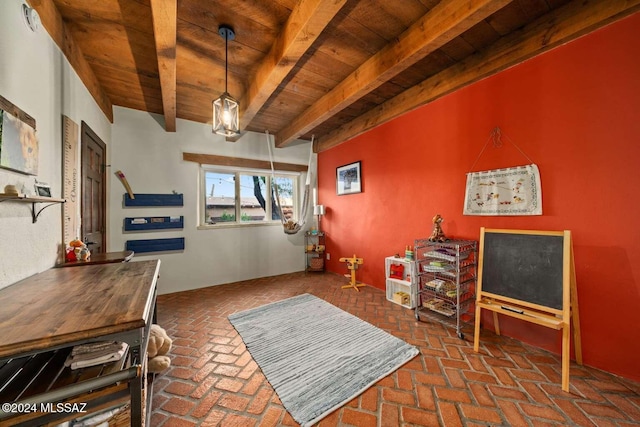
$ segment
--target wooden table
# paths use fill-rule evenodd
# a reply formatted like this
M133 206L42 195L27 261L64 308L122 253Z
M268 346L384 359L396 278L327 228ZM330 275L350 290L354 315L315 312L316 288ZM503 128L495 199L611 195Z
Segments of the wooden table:
M85 261L81 260L66 262L56 265L56 267L65 267L84 266L98 264L119 263L124 262L128 262L132 259L134 255L134 251L126 250L127 251L115 252L111 252L92 254L89 259Z
M83 268L54 268L20 281L0 291L0 367L7 360L69 347L79 344L99 340L114 340L128 342L132 366L123 372L79 382L75 387L64 387L60 390L51 390L40 396L30 396L28 401L58 402L81 396L99 385L103 387L112 379L117 382L128 381L131 404L131 425L141 425L144 412L142 401L146 367L146 349L156 295L156 285L160 264L159 260L135 262L87 265ZM28 414L24 417L41 416L45 418L61 414ZM5 416L0 411L0 425ZM0 401L3 396L4 391L0 391ZM149 398L146 409L150 409Z

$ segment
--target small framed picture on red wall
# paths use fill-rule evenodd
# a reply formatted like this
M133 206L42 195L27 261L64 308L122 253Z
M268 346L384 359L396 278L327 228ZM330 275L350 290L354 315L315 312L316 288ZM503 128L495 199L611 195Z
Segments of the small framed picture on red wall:
M343 195L363 192L362 191L361 161L358 161L353 163L341 166L336 168L336 187L337 195Z

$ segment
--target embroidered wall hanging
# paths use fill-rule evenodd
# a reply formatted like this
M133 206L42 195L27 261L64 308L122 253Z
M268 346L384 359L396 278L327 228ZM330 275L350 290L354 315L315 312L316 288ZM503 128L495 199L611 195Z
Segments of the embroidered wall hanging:
M467 173L464 208L463 215L542 215L542 204L541 181L538 167L516 144L507 137L513 146L532 164L508 168ZM499 149L503 147L502 138L503 134L500 128L496 127L491 132L488 139L471 168L475 166L491 141L494 148Z
M502 169L467 173L464 215L542 215L542 197L539 171L536 164Z

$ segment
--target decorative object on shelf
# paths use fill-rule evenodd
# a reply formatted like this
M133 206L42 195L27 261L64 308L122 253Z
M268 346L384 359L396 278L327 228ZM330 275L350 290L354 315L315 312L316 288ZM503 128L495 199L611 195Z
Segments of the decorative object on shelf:
M393 299L397 304L404 305L409 304L410 299L410 295L408 293L399 291L400 292L395 292L393 295Z
M240 134L239 123L239 106L238 101L231 96L228 92L228 42L235 39L235 31L229 26L220 24L218 34L225 39L225 91L219 98L213 101L213 132L227 137L232 137Z
M399 279L403 279L404 275L404 265L400 264L394 264L390 265L390 270L389 277L392 278Z
M42 197L51 197L51 190L49 185L43 182L39 182L36 180L34 187L36 195Z
M317 225L319 232L321 229L321 219L325 214L325 209L324 205L315 205L314 208L314 214L317 218Z
M440 215L441 214L436 214L432 220L433 224L433 228L431 236L429 237L429 241L434 242L444 242L448 240L444 233L442 229L441 224L444 220Z
M28 175L38 175L39 148L39 142L36 133L36 123L34 119L16 106L4 98L0 96L0 167L8 169Z
M537 165L512 141L506 137L531 164L507 168L467 173L464 208L463 215L542 215L542 202L540 174ZM501 129L497 126L492 131L480 154L472 166L471 171L483 153L489 142L493 142L494 149L503 147Z
M412 261L414 258L414 254L413 247L411 246L406 246L405 253L405 259Z
M125 188L130 199L135 199L135 196L129 184L127 179L124 174L121 170L117 170L114 174L116 175Z
M11 196L9 195L17 196L19 195L19 191L18 191L16 186L14 185L9 184L4 187L4 195Z
M337 195L343 195L363 192L362 191L361 161L358 161L353 163L341 166L336 169L336 187Z
M359 292L359 287L367 286L364 284L356 282L356 271L363 262L363 258L357 258L355 254L351 258L345 257L339 259L340 262L345 262L348 270L350 270L350 274L344 274L344 276L350 278L350 284L342 286L342 289L352 288Z

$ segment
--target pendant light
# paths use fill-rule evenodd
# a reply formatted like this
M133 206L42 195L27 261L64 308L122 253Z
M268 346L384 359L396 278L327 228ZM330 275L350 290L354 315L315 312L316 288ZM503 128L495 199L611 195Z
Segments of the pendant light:
M228 41L235 39L235 34L232 28L226 25L221 25L218 32L225 40L225 91L220 97L213 101L213 132L217 134L229 137L240 135L239 124L239 103L227 92L228 72Z

